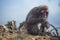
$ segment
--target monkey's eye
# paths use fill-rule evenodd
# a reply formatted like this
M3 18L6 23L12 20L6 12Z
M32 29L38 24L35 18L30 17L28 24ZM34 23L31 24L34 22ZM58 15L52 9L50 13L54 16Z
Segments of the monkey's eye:
M42 10L41 13L45 13L44 12L48 13L48 10Z
M45 11L43 10L40 12L43 13Z
M42 10L41 12L42 16L45 12L46 16L48 14L48 10Z

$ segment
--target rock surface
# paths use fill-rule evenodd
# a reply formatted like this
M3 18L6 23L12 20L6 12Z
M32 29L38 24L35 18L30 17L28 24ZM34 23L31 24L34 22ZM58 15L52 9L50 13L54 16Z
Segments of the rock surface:
M24 25L20 28L20 30L17 29L13 31L14 30L9 29L8 31L6 30L5 30L4 26L0 25L0 40L49 40L53 37L46 35L47 36L38 36L40 35L35 36L28 33L27 30ZM56 40L58 40L57 37L54 37Z

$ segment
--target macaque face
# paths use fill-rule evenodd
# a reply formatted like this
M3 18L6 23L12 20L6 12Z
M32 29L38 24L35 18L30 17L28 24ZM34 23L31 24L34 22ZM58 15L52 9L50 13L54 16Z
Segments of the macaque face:
M48 17L48 10L41 10L41 14L42 20L45 20L46 21Z
M41 11L42 17L46 19L48 16L48 10L43 10Z
M46 18L48 13L48 10L42 10L41 12L43 17Z

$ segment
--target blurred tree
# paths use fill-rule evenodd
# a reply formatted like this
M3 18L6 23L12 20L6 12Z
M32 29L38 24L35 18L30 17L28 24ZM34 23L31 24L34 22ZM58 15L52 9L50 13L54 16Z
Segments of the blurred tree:
M8 21L7 25L6 23L5 26L6 26L10 29L12 30L16 30L16 21L12 20L14 21Z

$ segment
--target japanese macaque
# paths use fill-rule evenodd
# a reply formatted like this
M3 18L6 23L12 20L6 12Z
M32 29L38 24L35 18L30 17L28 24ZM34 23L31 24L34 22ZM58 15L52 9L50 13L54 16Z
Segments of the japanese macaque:
M49 26L47 19L48 17L48 7L45 5L40 5L42 6L34 7L28 14L26 20L26 25L28 26L26 26L28 33L32 34L33 35L43 35L44 31L45 33L47 28L48 30Z

